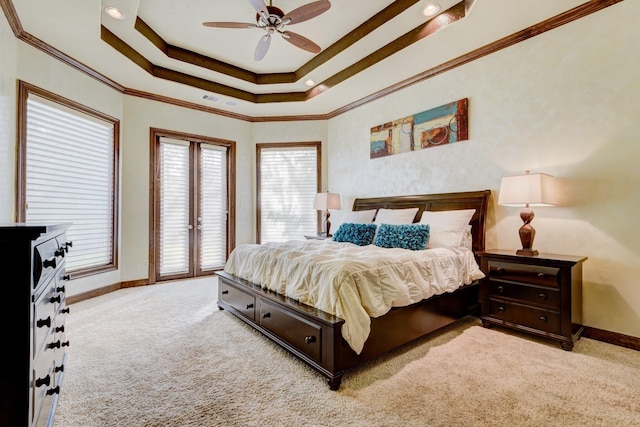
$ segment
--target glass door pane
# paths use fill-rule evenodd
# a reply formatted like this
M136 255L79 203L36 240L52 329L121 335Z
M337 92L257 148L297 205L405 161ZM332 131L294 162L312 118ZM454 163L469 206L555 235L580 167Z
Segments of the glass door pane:
M199 267L201 271L223 267L226 261L227 245L227 151L226 147L204 144L200 144L200 157L199 179L200 196L199 211L197 222L199 241Z
M190 222L190 169L189 158L190 146L188 141L173 140L162 138L160 144L160 174L159 178L160 192L160 210L159 275L163 276L190 273L190 241L192 226Z

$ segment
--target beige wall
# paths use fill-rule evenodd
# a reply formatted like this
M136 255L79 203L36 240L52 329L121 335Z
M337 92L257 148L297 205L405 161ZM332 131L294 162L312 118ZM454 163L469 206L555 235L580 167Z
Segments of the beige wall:
M123 95L16 40L4 18L0 22L0 223L13 221L15 166L15 101L16 79L21 79L121 119L121 225L120 270L70 282L70 295L123 281L146 278L148 228L149 126L237 141L237 244L255 241L255 142L323 141L324 187L342 194L347 207L354 197L492 189L494 193L487 246L517 249L518 209L495 206L501 176L530 170L550 173L559 180L560 206L536 209L536 247L541 251L585 255L590 259L584 264L584 321L585 325L640 337L640 288L634 280L640 271L638 214L640 143L639 60L640 38L635 27L640 20L640 2L626 1L597 13L341 115L329 121L250 123ZM456 144L373 160L368 155L369 130L372 126L468 96L470 139ZM375 78L373 69L357 78Z
M640 36L636 27L640 19L640 2L627 1L476 61L330 120L328 133L329 167L329 185L349 202L356 196L374 196L490 189L494 192L487 247L514 249L520 247L517 230L521 224L519 209L496 206L501 176L522 173L526 170L549 173L558 179L560 206L535 209L536 247L539 251L589 256L584 268L584 325L640 337L640 288L637 281L640 271L640 229L637 225L640 211L640 96ZM378 159L369 159L368 140L370 127L466 97L469 98L469 141Z
M0 224L14 222L14 197L15 166L16 96L17 41L5 19L0 19L0 76Z

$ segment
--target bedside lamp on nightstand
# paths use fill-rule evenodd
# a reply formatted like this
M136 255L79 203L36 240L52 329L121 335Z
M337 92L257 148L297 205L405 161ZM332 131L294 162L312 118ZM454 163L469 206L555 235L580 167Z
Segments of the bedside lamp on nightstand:
M554 179L551 175L539 173L530 174L528 170L524 175L502 177L498 205L511 206L520 206L524 208L520 211L520 216L524 223L519 230L520 239L523 247L515 253L519 255L536 256L539 252L531 247L535 236L535 230L531 224L534 217L534 213L530 206L552 206L556 204L556 193Z
M324 217L322 231L320 234L322 236L331 236L330 231L330 223L329 219L330 215L329 209L334 209L338 210L341 209L341 202L339 194L331 193L327 192L323 193L317 193L314 201L313 208L320 211L324 211Z

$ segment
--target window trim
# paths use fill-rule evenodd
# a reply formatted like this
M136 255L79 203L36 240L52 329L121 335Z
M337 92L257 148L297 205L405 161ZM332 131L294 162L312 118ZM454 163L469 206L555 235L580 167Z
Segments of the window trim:
M111 262L102 266L75 271L69 274L72 279L118 269L119 225L119 150L120 124L119 120L76 102L21 80L17 80L18 99L17 126L16 187L15 222L22 222L26 221L26 172L27 116L27 102L29 95L35 95L49 101L109 123L113 126L113 180L111 184L113 188L112 213L112 240L110 250Z
M317 169L316 173L317 179L316 192L321 192L322 184L321 172L322 170L322 143L319 141L313 141L311 142L291 142L269 143L256 143L256 230L256 241L259 245L261 242L261 208L262 204L261 199L261 168L260 155L262 149L279 148L299 148L312 147L316 148L317 162ZM319 231L321 224L321 213L318 211L317 222L317 228Z

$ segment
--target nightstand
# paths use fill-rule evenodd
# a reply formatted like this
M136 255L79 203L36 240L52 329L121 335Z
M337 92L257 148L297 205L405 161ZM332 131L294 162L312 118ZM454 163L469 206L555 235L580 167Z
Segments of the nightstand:
M332 237L332 235L327 236L325 235L304 235L305 239L310 240L320 240L331 239Z
M488 250L477 254L480 258L481 269L486 276L480 283L481 318L483 326L488 327L494 324L557 340L564 350L570 351L583 331L582 320L582 264L588 257L540 253L537 257L516 255L515 251L497 250Z

